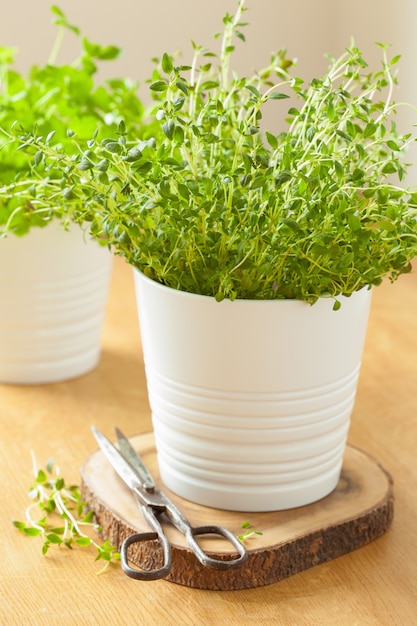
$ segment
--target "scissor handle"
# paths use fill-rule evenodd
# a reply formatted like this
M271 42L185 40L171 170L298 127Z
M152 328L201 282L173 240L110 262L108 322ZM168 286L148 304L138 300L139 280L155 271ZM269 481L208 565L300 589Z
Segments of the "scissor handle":
M137 533L128 537L123 541L120 552L122 569L131 578L145 581L161 579L166 577L172 568L171 546L167 538L163 532L160 533L156 532L149 532ZM215 525L207 525L194 528L190 527L186 534L187 543L198 559L204 566L223 571L237 568L244 564L248 558L248 554L246 549L242 542L229 530L223 527ZM144 543L152 540L158 540L163 550L163 564L160 568L149 570L134 568L129 565L128 552L129 547L134 544ZM220 536L228 541L239 555L238 557L221 559L212 557L203 550L195 538L196 536L209 534Z
M206 526L192 527L185 533L188 544L191 548L200 562L205 566L215 569L224 571L237 568L244 564L247 560L248 556L247 550L243 544L229 529L216 525L204 525ZM239 556L232 558L216 558L212 557L203 550L195 538L195 536L208 534L220 536L228 541L234 547L234 552L238 552Z
M171 569L172 565L171 554L171 547L169 541L163 533L153 532L143 532L134 534L127 537L121 545L120 554L121 565L124 572L130 577L134 579L147 581L160 579L166 577ZM152 540L158 540L163 550L163 564L160 568L149 570L134 568L129 565L128 554L128 549L131 545L143 543Z

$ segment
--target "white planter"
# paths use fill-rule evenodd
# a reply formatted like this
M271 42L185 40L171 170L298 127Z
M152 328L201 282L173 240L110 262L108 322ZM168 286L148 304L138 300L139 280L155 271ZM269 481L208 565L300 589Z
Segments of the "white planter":
M329 494L338 484L360 367L372 291L362 290L349 298L342 298L342 309L334 312L332 299L322 299L312 306L293 300L258 301L242 300L217 302L213 299L169 289L150 280L135 270L135 281L148 389L161 477L166 486L179 495L196 503L227 510L252 511L282 510L311 503Z
M99 360L102 325L111 269L111 255L108 250L102 248L77 226L72 226L69 232L65 231L60 223L52 223L44 228L35 228L22 238L12 235L0 240L0 382L22 384L48 383L77 377L93 369Z

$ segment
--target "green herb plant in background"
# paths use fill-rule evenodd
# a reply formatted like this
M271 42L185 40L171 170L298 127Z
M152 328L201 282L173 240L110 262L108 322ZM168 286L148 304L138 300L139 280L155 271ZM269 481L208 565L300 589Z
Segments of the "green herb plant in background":
M67 130L70 126L81 140L87 140L97 129L101 138L108 132L116 130L121 118L137 134L143 115L143 106L137 95L137 84L126 78L118 78L107 81L100 85L96 82L97 63L116 60L122 51L114 46L103 46L93 43L81 35L77 27L69 24L63 12L55 5L52 10L58 30L56 40L48 62L42 66L34 65L26 75L18 72L15 66L16 49L0 47L0 127L5 132L0 132L0 188L10 183L25 184L30 173L32 159L21 150L16 150L16 144L10 138L9 133L15 123L25 128L32 129L41 136L49 136L52 132L70 153L72 146L66 139ZM29 201L22 208L13 193L6 195L0 192L0 224L7 230L22 236L32 225L45 226L53 216L69 219L65 209L57 206L51 207L39 213ZM64 34L70 30L78 39L80 44L79 57L71 64L57 64L57 58ZM35 159L38 175L48 180L54 174Z
M225 15L220 51L216 54L195 44L190 65L177 65L173 56L163 53L149 84L155 104L147 138L132 139L125 120L104 138L96 130L87 141L68 123L66 140L42 136L25 124L15 125L11 134L32 157L33 173L30 189L21 186L17 202L28 201L39 210L68 212L77 220L90 222L92 235L110 244L113 250L153 280L173 288L223 299L298 299L313 303L320 297L336 298L341 294L348 295L366 286L379 285L385 276L393 280L411 269L410 263L417 253L417 191L402 185L408 166L403 160L407 148L416 137L398 132L395 123L396 106L393 102L397 56L389 59L386 46L381 46L382 67L372 72L354 44L339 58L331 60L327 74L307 85L292 73L292 64L283 50L273 54L268 67L248 77L239 76L231 65L236 43L242 39L244 0L239 1L236 15ZM272 100L281 123L278 132L263 128L262 113L267 102ZM45 168L55 174L45 179Z

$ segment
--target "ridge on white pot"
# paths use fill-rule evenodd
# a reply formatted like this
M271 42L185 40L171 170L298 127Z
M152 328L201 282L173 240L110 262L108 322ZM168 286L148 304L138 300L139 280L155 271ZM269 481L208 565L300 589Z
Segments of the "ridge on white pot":
M91 239L80 226L72 225L66 228L58 221L54 221L43 228L33 228L23 239L13 235L0 239L0 383L28 384L49 383L73 378L89 372L97 365L100 354L100 343L105 304L107 298L112 259L110 252Z
M364 288L349 297L341 297L341 310L333 311L333 299L322 298L312 306L297 300L241 300L216 302L214 298L177 291L158 284L135 269L134 273L148 389L161 478L167 487L180 496L200 504L228 510L259 511L287 509L308 504L327 496L338 484L356 390L372 292Z

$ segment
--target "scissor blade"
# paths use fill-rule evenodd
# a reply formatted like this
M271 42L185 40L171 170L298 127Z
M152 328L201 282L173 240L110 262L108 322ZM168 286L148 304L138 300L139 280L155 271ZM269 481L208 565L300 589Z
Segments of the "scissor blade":
M116 427L115 430L117 437L119 448L123 456L131 465L135 470L140 478L143 487L148 490L151 490L155 488L155 483L151 475L144 464L139 454L135 450L129 441L119 428Z
M99 431L96 427L92 426L92 431L99 446L115 470L125 483L132 489L136 489L139 487L143 487L141 478L137 474L130 464L117 449L107 438L104 434Z

